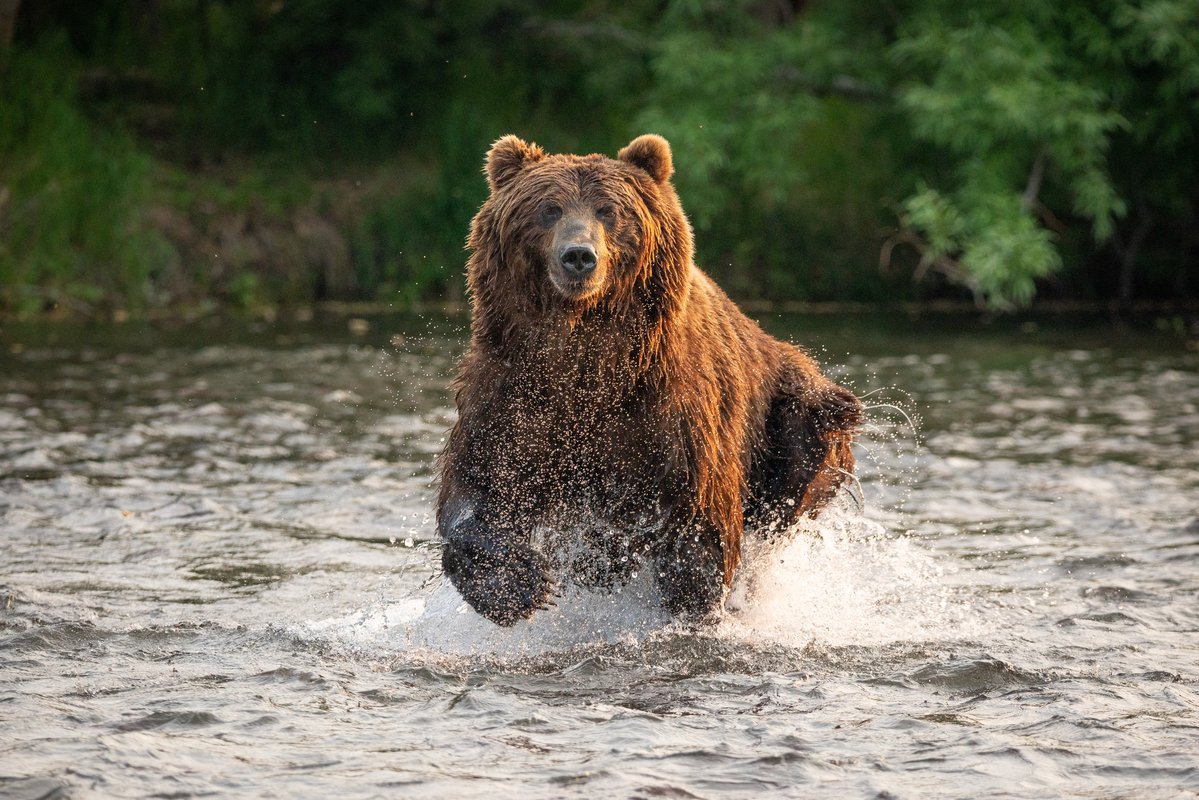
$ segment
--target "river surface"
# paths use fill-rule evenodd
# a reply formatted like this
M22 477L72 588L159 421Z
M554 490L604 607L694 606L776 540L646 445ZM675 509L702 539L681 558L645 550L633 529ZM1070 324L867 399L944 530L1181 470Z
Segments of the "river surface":
M861 505L848 497L782 547L752 552L720 624L697 632L675 627L659 608L652 581L637 580L615 595L567 590L556 608L505 631L475 616L441 577L431 510L433 463L454 416L447 383L464 342L464 320L378 317L348 332L345 318L275 326L201 323L154 327L7 326L0 331L0 798L471 798L856 798L1173 798L1199 795L1199 354L1168 332L1117 333L1101 326L859 317L768 318L767 327L804 345L870 404L870 424L858 447Z

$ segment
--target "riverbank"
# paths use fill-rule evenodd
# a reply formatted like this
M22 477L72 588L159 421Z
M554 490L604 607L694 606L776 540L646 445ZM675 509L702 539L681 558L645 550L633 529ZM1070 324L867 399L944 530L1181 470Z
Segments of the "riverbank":
M461 297L461 244L425 225L426 210L439 204L425 187L435 184L428 168L411 159L396 158L373 166L324 171L243 161L187 168L155 159L112 202L123 211L116 219L102 206L89 215L74 209L56 208L54 182L40 192L19 195L0 187L0 219L13 235L6 247L9 262L0 289L0 316L20 318L64 316L113 319L237 312L260 313L263 309L309 305L327 299L408 303ZM39 214L41 218L24 230L20 220Z
M773 334L812 347L819 358L837 361L856 352L852 343L870 339L882 350L889 339L925 339L931 352L949 342L971 337L992 339L998 351L1033 346L1050 352L1081 346L1125 348L1149 345L1199 353L1199 309L1141 303L1132 315L1117 316L1114 308L1085 304L1043 303L1017 313L998 314L951 302L874 305L843 303L779 303L745 302L743 308ZM0 361L33 348L60 346L63 342L89 340L133 353L168 347L247 345L287 346L296 343L340 342L399 351L432 337L463 338L469 329L469 309L465 302L384 303L327 301L286 307L262 306L234 312L203 307L85 318L65 310L22 319L0 317Z
M1 167L0 171L0 320L192 320L218 315L246 315L264 320L329 312L356 315L425 310L453 314L465 313L465 231L486 190L480 174L450 179L441 164L410 152L368 162L317 163L310 160L288 161L275 154L187 164L152 153L155 144L108 133L102 138L99 161L64 152L57 167L43 166L51 155L38 148ZM934 280L918 284L863 257L841 265L797 263L796 272L842 273L840 294L811 288L809 298L780 296L746 277L761 271L750 265L700 259L702 265L751 313L854 314L871 313L991 315L995 310L980 309L964 290ZM1199 300L1184 297L1133 301L1060 299L1074 290L1064 283L1038 297L1024 313L1106 316L1120 324L1146 318L1198 338ZM81 201L104 172L123 174L93 191L112 191L110 202ZM81 117L67 124L73 135L96 128ZM62 122L42 132L63 140Z
M1139 301L1124 309L1117 302L1040 301L1021 311L1001 314L962 300L934 300L891 303L778 301L737 298L740 309L757 318L783 315L824 316L887 316L916 320L929 317L956 318L975 324L989 324L1000 318L1013 325L1051 325L1055 319L1086 320L1115 327L1153 328L1199 339L1199 301ZM269 323L284 321L307 323L318 317L350 319L393 315L463 317L469 316L469 300L463 296L458 299L333 300L301 302L267 302L221 305L206 297L197 302L133 311L122 307L108 310L82 308L78 305L53 303L37 313L20 315L0 311L0 326L23 323L146 323L169 326L203 320L233 319Z

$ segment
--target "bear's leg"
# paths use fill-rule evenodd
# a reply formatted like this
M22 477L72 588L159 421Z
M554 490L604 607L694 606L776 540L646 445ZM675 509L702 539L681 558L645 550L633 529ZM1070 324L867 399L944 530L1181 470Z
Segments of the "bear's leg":
M547 560L512 531L488 514L486 504L451 488L438 512L438 529L444 544L441 564L454 586L479 614L502 626L510 626L547 606L554 587Z
M672 614L694 624L703 624L715 621L722 605L724 594L724 562L720 544L720 533L711 525L693 523L680 530L657 554L658 585L663 596L663 603Z
M862 421L861 402L849 391L830 383L823 386L782 392L774 398L767 418L763 446L750 473L750 501L746 506L747 525L770 531L789 524L803 514L816 512L831 499L844 481L852 477L855 464L851 446L853 432Z
M624 535L605 526L585 529L577 534L582 546L572 552L566 565L571 580L584 587L606 591L612 591L627 584L641 566L644 544L634 535Z

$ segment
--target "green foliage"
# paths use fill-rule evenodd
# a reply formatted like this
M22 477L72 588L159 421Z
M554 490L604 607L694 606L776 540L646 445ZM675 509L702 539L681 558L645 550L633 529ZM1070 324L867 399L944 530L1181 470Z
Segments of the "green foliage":
M871 139L872 112L842 98L819 97L811 90L852 51L833 26L802 25L773 29L756 22L741 8L678 2L670 7L651 66L655 80L649 102L638 117L637 128L665 134L675 151L679 191L696 227L699 255L705 266L740 296L825 300L849 297L879 300L888 291L870 266L877 260L876 234L886 202L896 199L887 183L893 168L886 148Z
M169 82L188 146L215 155L231 150L259 153L282 150L297 155L351 159L377 158L395 149L437 150L429 145L452 132L457 107L467 103L478 121L487 121L487 143L511 126L532 125L587 138L623 109L612 101L628 72L625 45L617 44L619 59L580 57L590 35L622 36L622 20L646 14L647 2L591 2L587 18L577 18L580 3L525 0L478 0L455 4L451 11L426 2L291 0L284 2L244 2L240 0L164 0L157 28L166 36L153 37L140 33L151 47L142 60Z
M486 188L479 171L486 147L502 133L515 132L558 152L613 152L637 133L657 131L673 142L679 191L695 225L699 260L739 297L810 300L891 300L931 293L970 295L995 308L1019 307L1046 289L1093 298L1192 292L1199 249L1199 0L1006 1L916 0L781 3L768 0L466 0L452 5L382 0L160 0L134 8L124 0L25 0L8 66L0 79L0 307L33 311L51 300L101 306L196 302L207 293L239 307L325 297L417 300L459 295L463 237ZM344 179L362 175L370 190Z
M1127 262L1129 240L1117 230L1137 203L1141 218L1173 217L1185 228L1197 217L1186 183L1194 184L1199 76L1199 2L1190 0L986 4L915 0L890 7L862 3L818 4L790 19L770 19L765 3L716 4L676 0L667 12L654 67L655 93L640 119L670 135L687 154L680 181L693 192L700 236L727 217L722 209L752 207L818 221L819 230L835 229L836 221L822 217L828 192L840 181L858 188L858 218L869 216L871 202L896 209L903 228L884 250L900 240L914 245L920 257L916 275L940 272L995 307L1029 303L1039 280L1061 270L1067 257L1077 266L1111 251ZM819 171L830 150L812 147L812 136L846 100L863 110L856 119L842 117L844 140L832 143L846 169L833 176ZM1072 233L1079 223L1090 228L1086 238ZM860 151L864 130L873 138Z
M955 237L946 238L941 215L928 215L927 190L907 200L908 225L925 236L937 257L957 256L964 271L958 277L995 305L1024 305L1034 296L1035 279L1059 270L1062 261L1046 230L1037 226L1036 207L1046 160L1054 167L1054 177L1069 198L1072 212L1091 222L1094 238L1101 242L1113 234L1115 223L1128 210L1105 168L1112 135L1129 125L1123 116L1112 109L1107 93L1079 68L1055 6L1035 6L989 15L972 13L956 21L941 14L910 17L888 55L910 78L898 87L898 103L910 119L915 137L936 147L956 164L952 204L961 210Z
M253 272L238 271L229 282L228 291L231 300L238 309L249 310L262 303L260 282L258 276Z
M987 298L996 306L1023 305L1030 302L1035 292L1035 281L1059 269L1062 262L1048 231L1038 226L1022 205L1019 197L1002 191L984 191L973 197L968 190L958 193L964 200L957 203L929 187L924 187L905 201L906 224L925 235L920 269L937 268L952 279L969 287L981 298ZM960 253L960 263L954 260Z
M69 52L62 39L53 39L34 50L14 53L0 79L4 113L0 117L0 286L4 287L3 303L22 311L32 311L51 303L85 308L103 299L118 297L138 308L146 303L149 278L165 245L138 217L147 188L148 161L122 133L93 125L76 107Z

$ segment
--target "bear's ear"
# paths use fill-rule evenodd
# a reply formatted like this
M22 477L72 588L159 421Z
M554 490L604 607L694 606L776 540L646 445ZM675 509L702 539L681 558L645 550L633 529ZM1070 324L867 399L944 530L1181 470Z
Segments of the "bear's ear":
M661 136L654 134L646 134L636 138L625 147L619 151L617 158L644 170L658 183L665 183L673 174L672 154L669 143Z
M528 143L513 135L506 135L497 140L492 146L487 155L485 167L485 171L490 187L493 192L505 185L517 175L525 165L541 160L545 155L543 150L535 144Z

